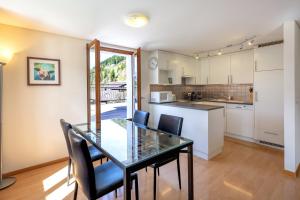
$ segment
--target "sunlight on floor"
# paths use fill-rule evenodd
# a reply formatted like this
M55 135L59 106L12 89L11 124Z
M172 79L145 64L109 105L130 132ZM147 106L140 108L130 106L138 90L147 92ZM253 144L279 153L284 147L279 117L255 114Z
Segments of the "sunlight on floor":
M224 181L224 185L228 187L244 194L250 197L253 197L253 194L241 188L230 183L226 181Z
M69 184L65 183L55 190L48 195L47 195L45 199L48 200L56 200L63 199L72 192L73 192L74 188L74 184L75 185L73 180L71 178L72 185L71 183L68 187L68 185Z
M43 180L43 185L44 191L46 191L50 189L54 186L60 182L64 179L67 178L67 166L63 168L56 172L52 175Z
M172 189L173 188L169 187L168 188L163 191L162 191L161 195L164 196L168 194L168 193L172 191Z

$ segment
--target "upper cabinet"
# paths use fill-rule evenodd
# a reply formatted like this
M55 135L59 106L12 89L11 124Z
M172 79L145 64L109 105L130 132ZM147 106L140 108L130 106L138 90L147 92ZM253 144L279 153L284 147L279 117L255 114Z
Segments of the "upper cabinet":
M230 56L228 55L223 55L219 56L215 56L210 58L209 60L210 64L209 77L209 84L227 84L229 83L230 71Z
M235 84L244 84L253 83L254 71L254 67L253 50L246 50L248 51L243 51L232 54L231 53L230 60L230 83Z
M186 77L186 84L195 84L197 68L196 61L193 57L178 54L157 50L151 53L149 59L154 56L157 60L157 68L151 70L150 74L150 78L151 84L182 84L182 77Z
M168 52L160 51L158 49L157 54L157 61L159 70L168 70L169 64L170 54Z
M209 62L209 58L204 58L200 60L200 73L197 74L199 74L196 80L197 80L197 84L205 85L209 83L209 66L210 66Z
M255 67L255 71L265 71L270 70L283 69L283 45L282 43L280 44L263 47L258 48L254 50L254 57Z

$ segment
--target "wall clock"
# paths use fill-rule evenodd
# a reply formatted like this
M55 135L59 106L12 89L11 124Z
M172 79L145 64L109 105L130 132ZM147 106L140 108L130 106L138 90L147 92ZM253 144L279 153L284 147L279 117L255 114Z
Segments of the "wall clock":
M152 70L156 69L158 65L158 61L156 57L151 57L149 60L149 64L148 64L150 69L152 69Z

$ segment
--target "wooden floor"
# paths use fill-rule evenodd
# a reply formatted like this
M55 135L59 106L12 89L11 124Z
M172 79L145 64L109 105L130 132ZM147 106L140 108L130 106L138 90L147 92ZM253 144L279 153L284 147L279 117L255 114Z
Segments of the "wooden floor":
M195 199L204 200L246 200L250 199L273 200L287 200L300 199L300 178L293 178L283 174L283 152L276 150L255 147L238 143L234 141L226 139L223 153L210 161L206 161L198 158L194 158L194 179ZM73 183L70 187L66 185L66 163L64 162L17 175L17 183L7 189L0 191L0 200L28 199L32 200L39 199L55 200L64 199L72 199L73 195ZM182 191L179 190L178 185L176 167L176 163L171 163L159 169L161 173L158 179L158 199L182 200L187 198L187 174L185 173L187 170L186 158L183 154L181 158L181 166L183 186ZM152 199L152 185L153 176L152 169L149 169L147 174L144 170L139 171L140 200L145 200ZM111 193L101 199L107 200L114 199L114 194ZM78 199L86 199L79 190ZM119 189L119 194L117 199L122 199L122 189Z

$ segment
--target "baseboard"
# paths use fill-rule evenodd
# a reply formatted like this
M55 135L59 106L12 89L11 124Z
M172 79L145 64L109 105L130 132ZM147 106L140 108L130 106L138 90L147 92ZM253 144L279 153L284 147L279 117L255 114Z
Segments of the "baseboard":
M21 169L13 171L6 173L3 174L3 177L7 177L12 176L17 174L22 173L33 170L44 167L54 164L59 163L65 161L66 161L70 158L69 157L66 157L58 159L43 163L36 165Z
M298 166L296 170L296 172L292 172L287 170L283 170L283 173L286 175L291 177L296 178L299 176L300 168L300 164L298 164Z
M284 151L284 149L280 148L270 147L272 146L265 145L255 142L245 140L239 139L241 138L232 137L227 135L227 136L224 137L225 139L226 140L236 143L251 147L255 148L271 150L277 151L283 153Z

